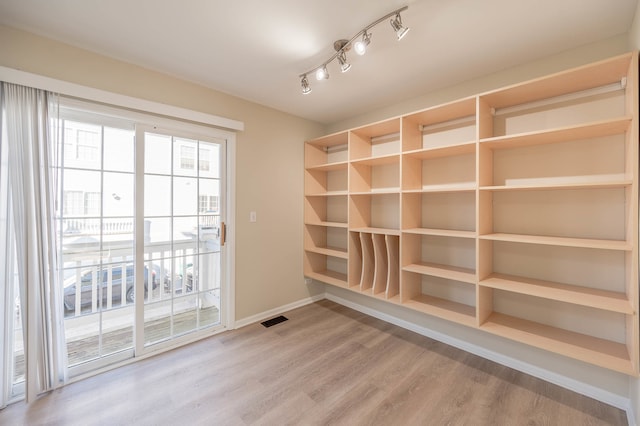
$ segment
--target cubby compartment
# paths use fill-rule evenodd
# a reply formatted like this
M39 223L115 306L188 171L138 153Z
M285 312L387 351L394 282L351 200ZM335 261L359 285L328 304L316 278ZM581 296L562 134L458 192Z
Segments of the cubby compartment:
M350 229L355 231L366 232L389 233L399 235L399 201L400 195L397 193L393 194L366 194L350 195L349 214L349 219Z
M447 191L476 189L476 143L468 143L454 147L409 152L403 155L403 170L402 189L406 191Z
M400 119L398 118L376 123L351 130L349 133L350 160L352 161L384 157L397 155L401 152L400 129Z
M321 170L316 169L306 170L305 173L305 195L338 195L347 194L348 188L348 168L346 163L344 163L327 170L326 168Z
M476 260L475 239L461 238L417 234L402 232L402 270L427 275L474 284L476 280Z
M627 345L627 327L631 326L628 316L620 313L502 290L484 288L480 293L479 303L489 310L487 317L481 319L480 326L483 330L538 347L598 365L606 365L610 368L623 373L633 373L635 364L630 360L634 349L630 341Z
M480 104L490 112L493 119L491 123L485 123L485 127L492 127L491 136L514 135L566 127L586 125L595 122L620 117L630 113L627 109L630 92L629 81L634 88L636 83L633 79L637 79L636 66L630 67L630 56L624 55L613 59L592 64L491 92L480 96ZM486 133L482 137L488 137Z
M439 148L453 148L455 153L455 147L461 145L467 145L476 141L476 98L468 98L431 108L402 117L403 151L415 153L422 151L433 151L437 152Z
M324 225L342 227L347 227L348 215L348 195L342 195L338 196L305 196L305 224Z
M308 225L305 227L304 240L304 244L305 250L342 258L347 259L348 248L347 229L314 225Z
M494 138L482 141L480 145L480 166L485 172L481 174L480 186L501 189L547 187L630 185L633 176L632 167L628 160L633 157L635 148L629 143L630 117L623 117L586 126L503 138Z
M452 192L402 193L402 231L416 233L453 236L471 238L475 238L476 212L476 191L456 191Z
M305 169L315 169L330 168L335 165L346 164L348 160L348 132L340 132L310 141L305 144Z
M401 303L409 308L459 323L471 326L475 325L476 312L475 305L475 286L468 283L407 270L403 269L402 274Z
M386 192L391 193L398 193L400 186L400 155L393 155L379 158L371 158L366 160L352 161L350 167L350 187L349 189L351 193L382 193Z
M625 188L600 188L596 189L535 190L523 191L499 191L492 194L493 233L516 234L568 238L594 239L608 241L624 241L626 233L625 225L626 205Z
M304 261L304 273L307 277L338 286L347 287L348 260L345 258L305 250Z

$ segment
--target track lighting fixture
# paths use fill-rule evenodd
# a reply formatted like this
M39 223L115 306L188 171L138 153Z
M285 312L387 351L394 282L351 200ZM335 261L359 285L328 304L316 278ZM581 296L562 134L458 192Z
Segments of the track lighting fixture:
M370 42L371 34L369 34L366 29L362 35L362 39L355 42L353 46L355 52L359 55L363 55L366 53L366 49Z
M402 40L410 28L403 26L400 13L408 9L407 5L382 17L368 25L349 40L341 39L334 42L334 49L336 52L326 61L320 66L312 69L300 75L301 79L302 93L307 94L312 91L307 78L308 74L315 73L317 80L325 80L329 78L329 74L327 68L328 64L337 59L340 65L340 68L343 73L347 71L351 68L351 64L347 60L346 53L352 48L359 55L364 55L371 40L371 36L370 29L389 18L392 27L396 34L398 40Z
M317 69L316 72L316 79L319 80L327 79L329 78L329 74L327 70L326 65L321 66L323 67Z
M338 56L338 60L340 64L341 70L343 73L348 71L351 67L351 64L347 62L346 55L346 54L344 50L340 52Z
M409 30L409 28L403 26L402 23L401 17L399 13L397 13L395 17L396 18L390 19L390 23L393 29L396 33L398 40L400 40L406 35Z
M303 94L307 94L311 92L311 89L306 75L303 75L301 80L302 92Z

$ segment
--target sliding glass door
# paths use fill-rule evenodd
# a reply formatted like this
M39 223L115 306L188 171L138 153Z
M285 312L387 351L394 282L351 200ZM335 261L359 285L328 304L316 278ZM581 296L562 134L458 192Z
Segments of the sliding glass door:
M59 164L60 188L58 199L57 221L59 236L58 252L61 266L60 282L64 294L65 330L68 364L72 377L164 346L176 345L176 339L187 339L196 332L206 333L221 325L221 294L224 290L224 271L226 139L174 130L160 130L135 120L73 109L62 109L59 122L62 133Z
M144 230L143 237L138 239L139 258L144 258L144 270L162 278L158 282L158 288L145 289L143 309L144 332L143 345L147 347L215 325L220 324L220 299L222 265L221 250L224 240L224 195L225 147L224 140L206 139L163 131L138 128L137 139L144 144L140 147L144 152L144 190L143 207L144 215L138 218L138 228Z

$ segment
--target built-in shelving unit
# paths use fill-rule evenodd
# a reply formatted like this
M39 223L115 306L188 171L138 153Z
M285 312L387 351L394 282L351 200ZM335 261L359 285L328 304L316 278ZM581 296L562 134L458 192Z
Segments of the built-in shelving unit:
M632 375L639 374L638 263L638 54L629 54L309 141L305 145L305 275L314 279L599 366Z

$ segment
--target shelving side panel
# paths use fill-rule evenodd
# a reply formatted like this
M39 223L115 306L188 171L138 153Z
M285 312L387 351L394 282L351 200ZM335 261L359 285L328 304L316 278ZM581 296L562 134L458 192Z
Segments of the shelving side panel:
M359 290L364 291L370 289L373 285L375 276L376 266L375 250L372 235L368 233L359 233L361 246L362 258L362 272L359 284Z
M400 237L392 235L385 235L385 241L387 249L388 271L387 281L385 291L385 298L390 299L396 297L399 293L399 287L400 277L399 273L400 257L399 253Z
M388 262L387 249L385 239L385 235L381 234L373 234L372 236L374 252L374 276L372 288L372 294L377 295L385 292L388 278Z
M349 235L348 240L348 287L359 287L362 277L364 262L364 256L362 248L362 243L360 237L360 233L354 232L348 232Z

